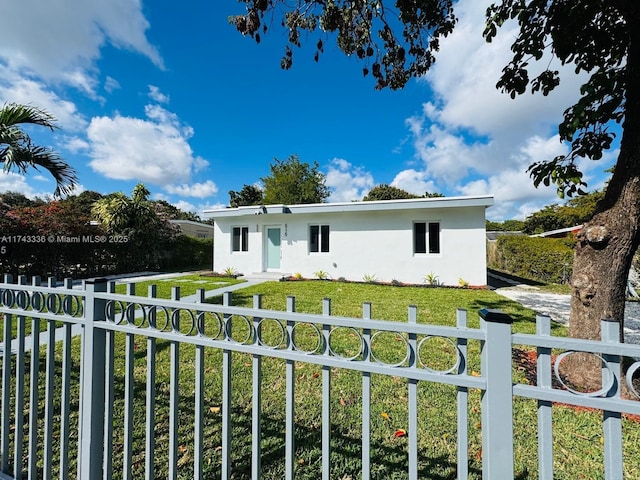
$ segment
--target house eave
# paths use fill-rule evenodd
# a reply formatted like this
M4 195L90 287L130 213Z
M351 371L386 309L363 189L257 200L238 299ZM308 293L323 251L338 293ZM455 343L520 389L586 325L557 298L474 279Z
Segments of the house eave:
M202 213L207 218L240 217L254 215L285 214L306 214L329 213L361 212L405 210L435 209L440 208L481 207L487 208L493 205L493 196L488 195L481 196L443 197L396 200L389 200L365 202L345 202L290 205L245 206L241 207L211 210L206 210Z

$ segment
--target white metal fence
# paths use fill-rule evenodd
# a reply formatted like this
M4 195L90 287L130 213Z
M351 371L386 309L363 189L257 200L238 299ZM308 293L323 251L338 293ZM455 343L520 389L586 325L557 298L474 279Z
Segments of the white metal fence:
M538 471L531 478L554 478L554 435L552 412L554 402L602 410L603 471L607 479L624 478L623 413L640 415L640 402L621 397L623 383L631 395L639 395L633 384L640 362L632 362L625 377L621 376L621 357L640 358L640 347L618 343L619 323L607 321L602 322L603 340L598 342L552 337L549 318L539 316L537 334L512 334L510 317L497 310L481 310L479 328L468 328L466 311L457 310L457 327L419 324L417 308L408 307L408 322L371 320L371 304L364 304L362 319L331 316L331 301L323 300L322 315L295 313L295 298L289 297L285 311L263 310L260 296L255 296L253 308L234 307L228 293L222 305L205 304L202 290L199 303L181 301L178 287L174 287L172 300L156 299L153 286L146 297L134 296L134 286L125 294L114 294L115 286L100 280L88 281L81 290L72 289L70 280L61 288L19 278L16 285L8 275L0 286L0 311L3 315L3 341L0 426L0 478L75 478L90 480L102 478L263 478L266 457L270 465L280 461L282 477L293 479L298 469L299 451L296 416L297 365L310 363L319 367L320 409L318 478L337 478L331 460L336 425L332 384L337 370L356 371L361 377L357 401L362 412L358 469L353 478L375 478L372 438L372 376L382 375L404 379L402 399L407 403L405 478L418 479L427 453L420 451L418 435L422 432L418 386L424 382L446 385L455 390L455 457L453 478L514 479L514 397L537 401L538 423L529 427L538 438ZM280 359L284 364L284 419L282 459L266 453L262 398L265 387L262 370L264 359ZM578 392L564 387L558 369L564 358L577 351L594 352L602 362L603 388L597 392ZM241 426L234 422L234 379L239 370L250 370L249 405L250 465L239 467L232 448ZM537 378L534 385L514 381L513 347L536 348ZM471 391L480 390L481 449L476 460L470 455ZM204 399L211 386L206 358L214 352L221 357L214 373L220 376L220 406L210 407ZM439 339L455 353L447 366L429 364L435 339ZM207 419L212 410L220 415L219 448L210 449L211 429ZM470 370L469 342L478 344L479 371ZM396 346L390 357L379 348L390 339ZM551 356L562 351L553 365ZM193 453L185 460L185 449ZM351 342L348 348L339 339Z

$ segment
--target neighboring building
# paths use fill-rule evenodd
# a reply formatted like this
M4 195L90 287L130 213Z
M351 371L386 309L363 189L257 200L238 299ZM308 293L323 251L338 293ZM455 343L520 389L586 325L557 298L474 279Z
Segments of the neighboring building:
M564 238L570 235L577 235L582 229L583 225L574 226L560 229L558 229L549 231L538 234L531 235L532 237L555 238Z
M524 232L518 231L487 231L486 234L486 238L489 242L493 242L497 241L499 237L506 236L525 236Z
M197 238L206 239L212 239L214 235L214 226L208 224L187 220L170 220L170 223L177 225L180 229L182 234L185 235Z
M360 281L366 276L374 276L379 281L397 280L406 283L423 283L426 275L434 273L442 284L455 285L462 279L472 285L486 285L485 209L493 204L492 196L450 197L365 202L254 206L204 211L205 217L214 219L216 244L214 251L213 271L222 271L230 267L246 275L273 272L287 276L298 273L307 278L313 278L318 271L326 272L330 278Z

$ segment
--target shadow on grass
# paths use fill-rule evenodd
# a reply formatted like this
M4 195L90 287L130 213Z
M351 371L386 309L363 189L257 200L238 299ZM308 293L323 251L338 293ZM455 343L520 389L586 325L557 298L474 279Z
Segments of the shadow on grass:
M252 423L251 399L246 397L231 408L231 477L235 480L251 479L252 451L251 431ZM261 419L261 470L263 479L279 479L285 477L285 420L263 412ZM295 422L295 451L294 466L296 478L314 480L321 477L322 461L322 428L318 425L310 426ZM334 423L331 429L331 478L359 478L362 468L362 443L360 438L347 434L341 426ZM398 479L407 478L408 463L406 439L400 439L397 446L385 445L372 439L371 450L371 479ZM193 471L194 414L194 398L193 394L180 396L178 414L178 462L179 478L191 478ZM215 413L205 412L204 425L203 468L204 478L220 478L222 466L222 413L217 409ZM167 385L159 383L156 401L156 421L154 430L156 445L154 474L156 478L165 477L168 471L169 455L169 397L166 393ZM133 442L134 449L133 478L143 476L145 435L144 425L146 386L144 381L136 381L134 387L134 414L142 417L134 421ZM437 480L455 480L457 465L449 454L436 454L429 456L420 451L418 470L419 477ZM123 462L123 446L122 442L123 418L124 377L115 377L114 382L114 420L113 471L121 471ZM475 462L471 462L470 473L480 477L481 471ZM218 405L220 400L208 399Z

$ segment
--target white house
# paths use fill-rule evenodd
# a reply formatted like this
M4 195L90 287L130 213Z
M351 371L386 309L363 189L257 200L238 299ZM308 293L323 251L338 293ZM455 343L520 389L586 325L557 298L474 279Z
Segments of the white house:
M187 220L169 220L169 222L177 226L180 230L181 234L197 238L204 239L213 239L214 231L214 227L208 224Z
M404 283L422 283L428 274L436 275L442 284L458 285L460 278L472 285L486 285L485 209L493 204L493 196L468 196L363 202L257 206L208 210L204 215L215 220L213 269L220 272L232 268L246 275L270 272L287 276L298 273L307 278L315 278L317 272L326 272L330 278L360 281L374 276L379 282L397 280Z

